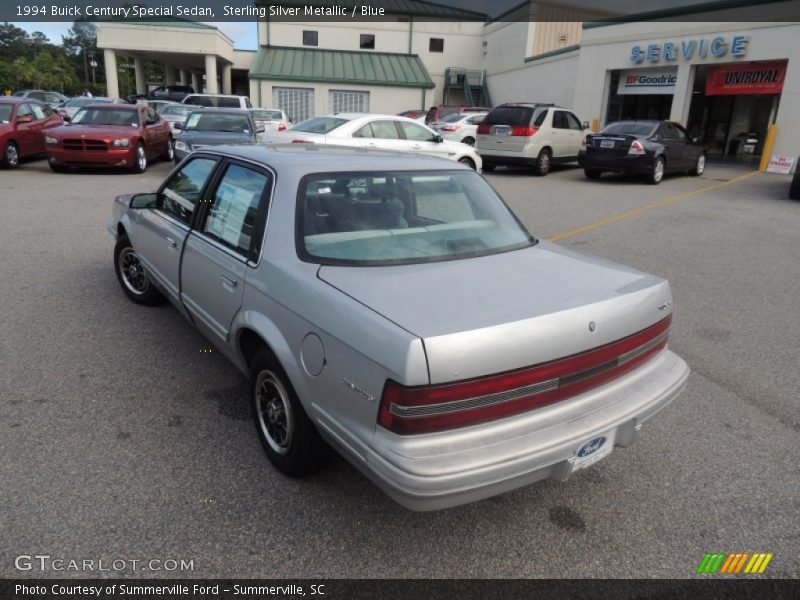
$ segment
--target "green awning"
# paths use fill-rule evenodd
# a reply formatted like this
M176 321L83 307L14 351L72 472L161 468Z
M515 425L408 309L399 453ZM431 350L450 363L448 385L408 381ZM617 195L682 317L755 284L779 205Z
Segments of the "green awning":
M360 85L421 88L433 88L434 84L418 55L361 51L328 50L328 49L263 46L259 50L249 74L250 78L259 79L313 83L319 82Z

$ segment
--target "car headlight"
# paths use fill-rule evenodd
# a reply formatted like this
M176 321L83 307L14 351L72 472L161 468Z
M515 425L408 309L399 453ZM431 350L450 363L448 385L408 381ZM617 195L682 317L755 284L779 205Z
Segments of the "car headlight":
M187 144L184 142L180 141L176 141L174 145L175 150L183 151L184 152L191 152L191 147Z
M112 143L112 147L120 148L121 147L129 147L130 145L130 140L126 138L127 139L121 139L113 140Z
M49 136L45 136L45 143L48 145L57 145L59 144L59 140L53 137Z

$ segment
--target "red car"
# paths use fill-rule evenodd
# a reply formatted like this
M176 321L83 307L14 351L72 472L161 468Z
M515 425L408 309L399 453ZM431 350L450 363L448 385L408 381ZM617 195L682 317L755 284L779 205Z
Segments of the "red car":
M73 167L124 167L138 173L145 172L149 160L160 158L169 161L173 160L174 147L169 123L160 117L152 108L138 105L92 104L81 108L74 116L69 124L48 131L45 141L50 167L54 172L64 172Z
M0 157L0 165L9 168L17 168L21 159L30 156L41 155L45 153L45 132L64 124L63 120L58 114L45 104L35 100L15 97L0 97L0 149L3 153Z

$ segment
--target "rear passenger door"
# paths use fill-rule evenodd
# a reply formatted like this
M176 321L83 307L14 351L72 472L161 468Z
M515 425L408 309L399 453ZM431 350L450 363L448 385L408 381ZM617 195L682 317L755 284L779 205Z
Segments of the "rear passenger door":
M21 157L28 156L37 152L37 127L32 109L32 103L25 103L18 105L15 120L16 120L16 136L19 149L19 153ZM28 116L32 120L28 122L19 122L19 118Z
M660 125L659 132L661 136L661 143L665 146L666 154L666 169L669 171L675 171L687 168L687 161L684 155L686 150L684 141L680 139L679 133L672 123L665 122Z
M270 171L249 164L231 160L222 166L222 173L212 185L196 227L187 239L181 267L181 300L196 324L210 339L222 344L228 340L231 324L242 303L247 264L258 264L273 180Z
M212 175L218 163L218 159L202 156L190 159L166 181L158 193L155 208L138 210L138 225L135 229L133 243L142 263L174 304L180 305L180 265L184 244L194 220L196 210L204 198Z
M404 140L401 137L399 131L392 120L383 119L368 122L356 131L352 136L353 144L360 147L372 148L399 151L406 151Z

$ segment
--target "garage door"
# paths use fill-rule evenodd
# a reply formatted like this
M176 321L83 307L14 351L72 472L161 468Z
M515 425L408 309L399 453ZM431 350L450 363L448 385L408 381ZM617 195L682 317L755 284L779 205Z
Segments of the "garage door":
M305 88L273 87L273 107L284 110L292 121L299 123L314 116L314 90Z
M369 112L369 92L329 90L329 104L332 113L349 112Z

